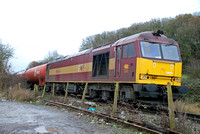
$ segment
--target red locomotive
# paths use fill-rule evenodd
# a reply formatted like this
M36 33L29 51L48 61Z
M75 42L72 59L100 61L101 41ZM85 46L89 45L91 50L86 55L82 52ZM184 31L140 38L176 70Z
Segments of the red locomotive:
M187 87L181 85L182 63L178 43L172 39L168 38L161 33L147 32L142 32L119 40L115 42L106 44L92 49L92 48L64 58L47 64L43 65L47 70L43 70L43 74L46 73L46 77L45 82L49 91L52 87L53 83L55 83L57 91L65 92L66 83L70 82L68 92L75 93L82 93L85 83L89 83L87 93L92 98L99 97L105 99L109 99L113 98L115 83L120 82L119 96L118 100L131 101L151 101L162 102L166 100L166 86L169 81L171 83L174 96L176 98L188 91ZM44 81L40 83L44 84Z

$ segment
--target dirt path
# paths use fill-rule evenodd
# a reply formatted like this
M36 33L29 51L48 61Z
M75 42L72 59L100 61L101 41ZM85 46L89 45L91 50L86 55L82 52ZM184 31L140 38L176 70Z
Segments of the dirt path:
M107 133L116 133L116 128L105 127L100 127L97 125L91 124L84 118L81 117L83 116L78 116L77 114L68 112L66 111L57 109L52 107L27 104L16 102L0 102L0 133L3 134L13 133L18 134L43 134L41 133L50 134L82 134L87 133L91 134L96 133L94 134Z

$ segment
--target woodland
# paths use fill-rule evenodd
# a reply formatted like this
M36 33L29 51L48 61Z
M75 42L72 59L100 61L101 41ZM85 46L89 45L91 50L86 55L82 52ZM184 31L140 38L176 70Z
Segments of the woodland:
M182 14L177 16L173 18L151 19L150 21L138 23L135 23L130 26L126 28L122 28L114 31L106 31L99 34L89 36L83 39L79 50L81 51L87 49L96 47L107 43L112 42L125 37L141 32L148 31L152 31L156 32L158 30L162 30L164 33L164 35L175 40L179 43L182 58L183 66L183 73L193 77L197 77L200 78L200 12L196 12L192 14Z

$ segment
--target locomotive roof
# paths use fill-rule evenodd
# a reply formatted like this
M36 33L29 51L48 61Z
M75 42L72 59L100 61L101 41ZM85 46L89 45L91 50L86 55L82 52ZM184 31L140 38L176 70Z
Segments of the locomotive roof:
M59 61L67 59L81 55L90 53L91 52L93 48L89 48L91 49L87 49L80 52L69 55L59 58L51 62L48 63L51 63L58 62Z
M164 35L163 34L155 35L153 34L156 34L152 31L145 31L147 32L143 32L136 34L120 39L115 42L112 46L117 46L125 43L129 43L135 41L137 39L143 39L148 41L148 39L158 39L159 37L159 41L160 40L173 43L174 45L176 42L176 41L170 38L168 38Z
M67 59L82 55L101 50L111 47L117 46L123 44L132 42L136 40L137 39L143 39L148 41L148 39L158 39L163 41L170 42L173 44L176 44L176 41L170 38L168 38L164 35L163 34L155 35L153 34L156 34L152 31L145 31L147 32L143 32L129 36L118 40L114 42L112 42L102 45L98 46L94 48L87 49L80 52L65 56L65 57L57 59L54 61L48 63L58 62L56 61L58 61Z
M80 52L69 55L65 57L65 59L68 58L76 57L77 56L90 53L91 52L93 48L89 48L91 49L87 49Z

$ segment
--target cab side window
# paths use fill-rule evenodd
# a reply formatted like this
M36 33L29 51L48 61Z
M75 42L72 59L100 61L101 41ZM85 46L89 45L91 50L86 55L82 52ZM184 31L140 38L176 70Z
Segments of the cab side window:
M121 50L119 46L117 49L117 59L120 59L121 55L120 57L121 53Z
M123 58L131 57L135 57L136 55L135 51L135 47L134 43L130 43L132 44L124 45L123 48Z
M123 58L126 58L127 56L127 52L128 54L127 47L129 46L126 45L124 46L123 47Z

